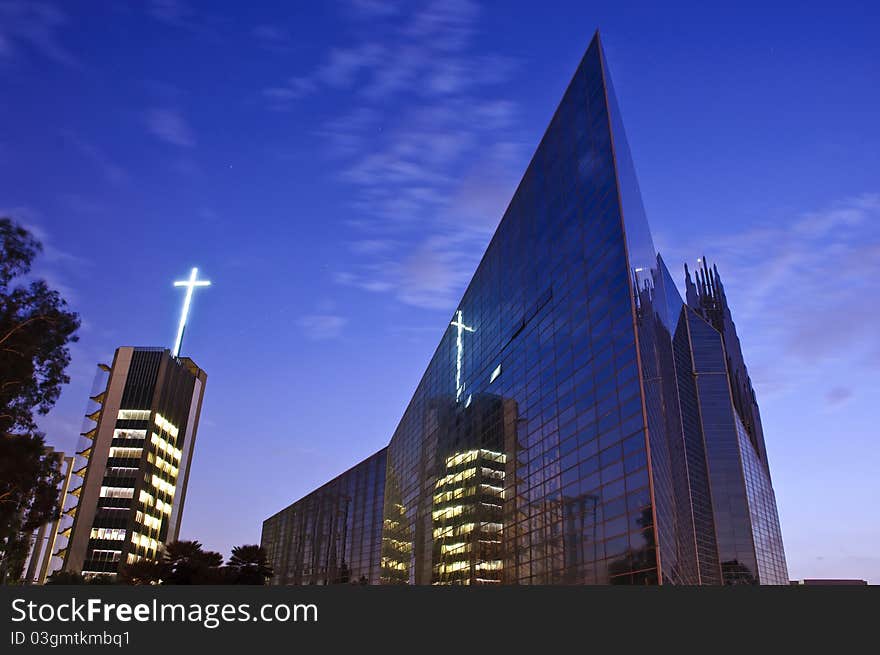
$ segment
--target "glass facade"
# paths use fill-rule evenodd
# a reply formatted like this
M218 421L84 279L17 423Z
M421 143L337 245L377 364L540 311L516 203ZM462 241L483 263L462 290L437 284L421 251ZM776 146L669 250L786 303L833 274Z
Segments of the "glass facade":
M740 357L727 356L724 333L683 301L652 242L621 119L597 33L590 44L388 446L378 577L385 584L705 584L776 581L760 574L750 530L752 515L772 524L776 518L766 505L772 498L757 410L729 391L728 378L740 381L736 388L751 391ZM719 466L733 466L740 451L733 415L739 415L755 448L758 470L747 475L737 459L740 485ZM767 559L784 564L777 520L761 543ZM752 578L722 574L722 560L750 570ZM708 330L706 338L694 338L693 317ZM729 409L723 429L711 419Z
M684 326L680 353L690 357L690 367L697 399L692 425L684 434L685 439L702 447L705 458L705 469L700 469L708 484L721 578L725 584L748 583L787 584L788 577L775 497L771 481L759 411L721 279L716 268L710 269L703 258L703 268L697 271L696 283L686 271L687 305L683 308L681 322Z
M383 449L340 476L266 520L263 525L261 542L274 573L273 584L320 585L347 583L379 584L379 564L387 450Z
M656 544L643 403L627 247L617 176L603 60L598 39L594 39L562 100L388 448L389 477L394 479L394 498L387 498L386 538L411 545L395 563L394 579L413 584L441 582L481 583L488 579L478 573L492 568L491 580L518 584L654 582L658 579ZM499 452L505 458L501 498L481 493L482 477L466 487L473 500L465 506L476 528L497 522L498 504L503 521L500 532L501 557L494 548L472 549L468 576L437 580L437 571L448 564L434 537L433 501L450 457L469 451Z

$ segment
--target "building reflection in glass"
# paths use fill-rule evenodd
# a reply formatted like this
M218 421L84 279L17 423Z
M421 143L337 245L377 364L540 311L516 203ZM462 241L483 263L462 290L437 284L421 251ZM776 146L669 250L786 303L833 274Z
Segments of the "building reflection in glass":
M501 548L505 453L481 449L454 453L446 458L444 475L435 483L434 508L432 512L434 553L434 584L490 584L502 582Z
M386 480L384 506L384 515L381 540L381 556L380 567L382 584L407 584L409 580L409 574L411 563L413 542L408 526L405 509L396 480L391 474Z

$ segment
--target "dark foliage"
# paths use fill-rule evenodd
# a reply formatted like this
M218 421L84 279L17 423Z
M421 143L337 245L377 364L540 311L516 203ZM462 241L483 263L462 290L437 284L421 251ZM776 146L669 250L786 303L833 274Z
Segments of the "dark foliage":
M57 458L46 456L45 442L42 433L27 435L0 435L0 583L15 582L21 578L31 543L31 537L34 530L47 521L55 519L58 511L60 473Z
M61 387L70 380L64 372L70 360L68 344L77 340L75 333L79 326L78 316L69 310L63 298L40 279L25 283L21 278L29 274L35 256L42 248L32 235L6 218L0 218L0 434L33 432L36 428L35 414L46 414L58 399Z
M227 568L227 583L232 584L265 585L272 576L273 572L264 549L257 544L240 546L233 548Z
M168 578L168 566L162 561L141 560L139 561L124 565L120 569L117 581L122 584L135 585L143 585L160 584Z
M259 545L246 545L233 548L231 557L227 566L223 566L223 559L220 553L204 550L202 544L197 541L180 541L169 543L166 547L161 560L155 562L143 560L122 566L117 577L117 583L136 585L151 584L174 585L236 584L264 585L272 575L272 570L268 563L265 552Z
M56 458L47 456L43 435L36 431L36 415L47 413L58 398L62 385L70 380L64 372L71 358L67 345L76 339L75 332L79 326L79 319L57 292L52 290L41 280L24 280L42 246L30 233L7 218L0 218L0 582L19 580L30 545L31 531L51 518L57 507L59 475Z
M224 582L221 568L223 561L222 555L216 552L203 550L202 544L197 541L178 541L167 544L162 560L165 570L164 584L188 585L195 584L220 584Z

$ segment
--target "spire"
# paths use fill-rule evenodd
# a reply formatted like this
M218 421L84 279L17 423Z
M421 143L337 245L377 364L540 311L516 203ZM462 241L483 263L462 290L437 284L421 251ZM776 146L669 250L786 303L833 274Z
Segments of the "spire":
M717 265L713 263L714 274L719 295L719 299L722 304L726 306L726 296L721 278L718 272Z
M703 262L704 258L700 258L701 267L698 271L699 289L701 298L705 303L705 301L709 294L708 291L707 279L705 267Z
M684 264L685 273L686 302L689 307L696 309L699 307L699 297L697 292L697 288L693 281L687 263Z
M703 286L703 294L705 300L712 297L711 289L711 282L708 267L706 261L705 253L701 258L701 275Z

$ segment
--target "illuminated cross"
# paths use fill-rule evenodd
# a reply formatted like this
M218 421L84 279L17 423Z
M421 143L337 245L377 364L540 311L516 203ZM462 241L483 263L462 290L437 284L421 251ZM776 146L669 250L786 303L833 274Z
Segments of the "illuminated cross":
M180 351L184 331L191 303L194 290L197 287L206 287L211 285L210 281L197 279L198 268L192 268L190 276L188 280L178 281L173 282L175 287L186 287L186 293L181 316L174 347L172 352L172 356L177 357Z
M475 328L465 325L462 319L462 311L458 310L455 316L455 320L449 324L457 328L456 347L457 351L456 368L456 402L459 402L463 391L463 386L461 380L463 353L463 331L473 332Z

